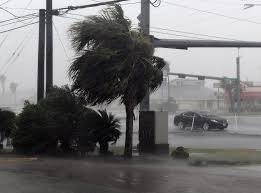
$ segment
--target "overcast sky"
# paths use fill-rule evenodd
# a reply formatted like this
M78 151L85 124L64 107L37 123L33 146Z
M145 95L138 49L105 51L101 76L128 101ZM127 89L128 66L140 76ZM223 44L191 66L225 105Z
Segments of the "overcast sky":
M157 29L155 28L164 28L186 32L196 33L242 40L257 41L261 41L261 6L243 10L243 3L257 2L259 1L225 0L162 0L161 6L157 8L151 7L151 33L160 38L198 38L211 39L208 37L200 36ZM36 88L38 33L38 24L7 33L0 33L0 43L5 37L6 40L0 49L0 74L6 73L9 82L14 81L20 84L20 89L27 89ZM236 70L235 59L237 55L237 49L210 48L200 49L199 48L187 50L161 49L156 49L156 54L166 59L171 65L171 71L175 72L234 77ZM72 18L80 19L83 17L68 14L66 18L54 17L54 24L64 45L65 51L54 28L54 83L58 85L68 84L67 70L70 62L73 58L74 54L70 46L67 30L72 23L78 20ZM261 81L261 49L240 49L240 55L242 58L242 71L241 75L243 80ZM10 0L8 3L2 6L17 16L36 12L38 11L33 9L45 8L45 0ZM134 4L123 5L126 16L130 18L134 24L138 24L137 17L140 12L140 0L131 0ZM94 2L90 0L53 0L54 8L63 7L71 5L82 5ZM69 12L75 14L89 15L98 14L103 7L102 7ZM19 45L26 37L28 37L22 47L23 48L19 56L12 62L7 62ZM14 17L0 9L0 21ZM4 26L0 22L0 31L2 31L25 24L15 24ZM244 21L218 16L218 14L243 19L247 19L251 21ZM0 0L0 5L6 1L7 0ZM19 9L26 7L31 10L27 10ZM208 13L199 10L209 11Z

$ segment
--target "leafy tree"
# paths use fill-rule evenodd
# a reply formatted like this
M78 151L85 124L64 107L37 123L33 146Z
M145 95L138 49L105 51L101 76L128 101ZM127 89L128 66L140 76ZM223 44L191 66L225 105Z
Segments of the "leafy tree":
M18 117L17 124L18 128L13 132L13 144L16 149L26 152L40 153L45 152L55 151L59 141L61 145L61 149L65 152L71 151L71 142L72 136L74 129L78 127L78 124L83 106L81 99L76 96L73 92L71 92L68 86L60 87L56 87L52 88L45 99L41 100L38 104L34 105L27 102L22 112Z
M1 136L0 143L2 144L4 139L9 137L12 130L15 129L15 122L16 116L14 112L6 110L1 110L0 108L0 138Z
M78 22L71 26L70 31L73 46L77 54L76 58L71 65L69 70L69 74L73 82L72 89L85 98L89 104L94 105L106 103L108 104L117 99L120 98L126 109L126 127L125 156L132 157L132 145L133 129L134 109L143 99L147 90L153 91L161 85L163 77L161 69L164 67L165 63L163 59L154 56L154 48L149 38L143 36L139 30L132 29L130 20L126 19L120 5L114 5L114 6L104 9L100 15L91 16L82 21Z
M64 86L60 88L55 86L51 89L46 98L42 100L39 104L47 113L48 119L47 126L56 132L54 134L57 138L57 140L61 143L61 147L64 152L70 151L70 143L73 132L76 127L77 127L83 106L83 101L77 96L72 92L68 86Z
M53 149L56 145L56 138L54 134L53 135L53 130L47 127L46 124L48 121L47 113L40 105L30 104L27 100L22 111L17 118L17 128L13 130L12 135L12 143L14 148L17 152L26 153L42 153L48 151L48 149Z

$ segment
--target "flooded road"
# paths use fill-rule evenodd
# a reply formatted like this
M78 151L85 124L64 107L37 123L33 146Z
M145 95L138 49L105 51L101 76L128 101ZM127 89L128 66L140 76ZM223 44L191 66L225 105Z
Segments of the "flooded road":
M8 193L102 193L168 193L179 193L183 192L196 193L224 193L231 192L244 193L248 192L255 193L259 193L261 188L260 179L261 181L261 174L254 171L250 173L246 169L229 167L194 167L178 162L166 159L158 160L149 159L133 160L114 159L106 160L101 159L95 160L78 160L48 159L46 158L35 161L27 162L22 162L2 163L0 169L0 178L1 192Z

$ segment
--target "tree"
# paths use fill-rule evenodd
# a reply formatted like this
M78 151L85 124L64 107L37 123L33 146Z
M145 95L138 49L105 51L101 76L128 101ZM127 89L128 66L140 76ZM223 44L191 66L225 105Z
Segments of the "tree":
M60 88L55 86L51 89L46 98L42 100L37 104L31 104L28 102L26 102L22 112L18 115L17 124L18 128L14 131L13 136L13 144L16 150L24 152L39 153L48 152L46 153L55 152L59 142L61 148L63 152L69 152L71 149L71 141L74 130L78 127L79 121L81 117L82 109L84 104L79 97L78 97L72 92L68 86L65 86Z
M2 95L4 95L5 91L5 85L6 77L3 73L1 76L0 74L0 79L2 90Z
M18 85L17 83L11 82L10 85L10 89L13 95L14 95L14 100L16 105L16 93Z
M14 112L6 110L1 110L0 108L0 137L1 137L0 141L1 145L6 137L7 139L10 135L12 130L15 129L15 122L16 116Z
M110 142L116 143L119 138L121 134L120 130L119 132L120 124L120 120L110 113L106 113L108 112L105 110L99 110L99 117L98 128L97 126L93 133L96 139L99 144L100 148L100 153L102 154L106 154L108 153L109 143Z
M154 91L161 85L163 77L162 70L166 62L162 59L154 56L154 48L149 38L142 35L141 31L132 29L131 21L126 18L120 5L115 5L108 8L104 9L100 15L90 16L84 20L73 24L69 30L73 47L77 55L76 59L72 63L69 70L69 74L73 82L72 89L85 98L86 101L91 105L104 104L108 104L117 99L120 98L126 109L126 137L124 154L128 157L132 157L132 145L133 129L134 109L143 99L147 90Z
M229 110L232 112L234 112L235 108L234 110L234 94L237 87L237 83L236 80L232 79L229 79L225 77L221 82L221 86L225 91L228 95L229 98L230 108Z

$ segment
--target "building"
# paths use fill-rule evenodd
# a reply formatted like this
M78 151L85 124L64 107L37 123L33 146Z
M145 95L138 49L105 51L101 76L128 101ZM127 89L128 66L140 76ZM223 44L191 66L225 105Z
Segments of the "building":
M171 81L170 81L169 85L164 84L153 94L151 98L154 103L160 103L160 102L164 103L164 101L168 101L168 97L171 101L175 101L178 110L199 110L218 111L218 105L220 109L225 108L224 100L223 97L217 97L218 93L210 88L205 87L205 80L183 79L176 79ZM169 93L167 91L169 86Z

